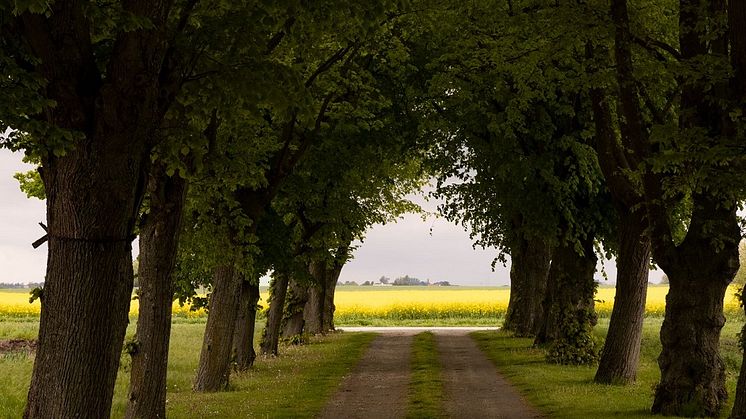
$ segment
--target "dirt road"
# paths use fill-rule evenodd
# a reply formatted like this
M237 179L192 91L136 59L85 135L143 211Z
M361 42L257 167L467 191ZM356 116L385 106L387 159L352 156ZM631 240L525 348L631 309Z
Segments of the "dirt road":
M337 393L333 396L322 413L320 418L402 418L406 415L408 389L410 377L410 358L412 338L417 333L431 331L436 337L445 395L442 416L450 418L505 418L526 419L543 417L538 411L527 403L516 389L500 376L493 365L467 334L476 330L488 330L497 328L342 328L347 331L369 331L379 333L354 371L346 377Z

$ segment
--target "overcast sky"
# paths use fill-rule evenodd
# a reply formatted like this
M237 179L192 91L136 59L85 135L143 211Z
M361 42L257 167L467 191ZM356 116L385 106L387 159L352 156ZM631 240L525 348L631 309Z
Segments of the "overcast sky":
M473 249L468 234L460 227L441 219L433 218L424 221L418 216L410 215L396 223L375 226L368 232L366 240L360 244L352 260L344 267L340 280L345 281L373 281L383 276L394 278L405 275L436 281L448 281L453 284L468 285L505 285L509 283L509 268L498 264L494 273L491 269L491 263L497 252L493 249ZM22 162L22 154L0 148L0 282L40 282L44 277L47 250L46 244L35 250L30 244L44 234L38 224L46 219L44 203L36 199L29 199L19 190L17 181L12 177L14 173L33 169ZM613 262L608 262L604 266L612 282L616 274ZM436 203L417 199L427 210L434 211ZM651 280L657 283L662 272L651 272Z
M38 224L46 219L44 202L37 199L29 199L19 190L18 183L12 176L15 172L31 170L33 166L22 163L23 153L13 153L6 149L0 149L0 282L42 282L45 273L47 250L47 244L35 249L30 244L45 234Z

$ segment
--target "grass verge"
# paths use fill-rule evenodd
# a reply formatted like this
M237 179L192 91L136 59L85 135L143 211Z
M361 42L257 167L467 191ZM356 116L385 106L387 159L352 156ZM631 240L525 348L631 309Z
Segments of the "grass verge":
M411 369L412 373L409 387L408 404L406 418L433 418L442 417L444 392L440 366L435 338L431 332L424 332L416 335L413 340L412 348Z
M517 386L529 401L551 418L658 418L649 413L653 398L655 386L661 377L656 360L661 348L658 336L662 319L645 319L637 383L626 386L603 385L592 383L596 367L563 366L545 363L545 353L542 349L532 348L532 339L511 337L507 332L476 332L472 334L479 346L495 364L498 370L510 381ZM727 417L730 411L742 355L738 350L736 334L740 331L741 323L731 322L724 327L721 339L721 355L726 365L727 389L731 396L720 417ZM609 320L602 320L596 328L596 334L601 338L605 337Z
M184 418L313 417L317 416L333 392L337 389L344 375L354 367L376 334L369 333L339 333L311 339L309 343L301 346L282 346L280 357L258 357L255 368L244 373L231 375L231 391L207 394L196 394L190 391L198 361L205 323L182 323L174 322L172 332L167 382L167 416L171 418ZM0 354L0 370L3 376L3 382L0 386L0 418L22 417L33 364L33 357L20 353ZM112 410L112 418L123 418L126 406L130 364L128 356L123 356L116 384ZM9 337L27 336L33 328L24 323L0 323L0 334ZM130 324L128 335L134 333L134 324ZM261 332L262 324L257 324L257 333Z
M351 327L361 326L382 327L433 327L456 326L500 326L503 322L503 317L482 317L478 318L466 317L452 317L430 318L406 319L398 319L352 315L344 315L339 317L335 315L335 326L342 328L346 326Z

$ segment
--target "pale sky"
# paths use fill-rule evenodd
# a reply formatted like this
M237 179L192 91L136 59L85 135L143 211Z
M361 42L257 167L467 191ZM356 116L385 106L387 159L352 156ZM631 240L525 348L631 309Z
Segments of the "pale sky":
M17 181L12 177L15 172L33 170L33 166L22 163L23 153L13 153L6 149L0 149L0 282L43 282L46 267L47 247L46 243L36 249L32 248L31 243L43 236L44 232L37 223L46 221L45 208L45 203L37 199L28 199L25 194L20 191Z
M491 269L491 263L496 254L496 250L473 249L471 240L463 229L444 220L432 217L425 221L415 215L409 215L394 224L374 226L368 233L366 239L355 252L354 259L343 268L340 281L375 281L383 275L392 279L404 275L461 285L505 285L509 283L509 268L498 264L494 273ZM29 199L19 190L17 181L12 177L14 173L33 169L30 165L22 163L22 153L13 153L6 149L0 149L0 282L41 282L44 276L47 250L46 244L35 250L30 244L44 234L37 222L45 221L45 207L43 202L36 199ZM616 273L613 263L606 261L605 268L612 283ZM434 212L436 203L418 200L428 210ZM651 280L657 283L662 273L654 270L651 274Z

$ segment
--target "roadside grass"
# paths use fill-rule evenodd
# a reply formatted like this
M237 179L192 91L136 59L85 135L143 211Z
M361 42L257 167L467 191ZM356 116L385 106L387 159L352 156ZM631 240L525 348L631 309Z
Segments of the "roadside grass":
M659 334L662 319L648 318L644 323L640 365L637 382L627 386L605 385L592 383L596 367L564 366L546 363L544 350L532 347L532 339L512 337L509 333L500 331L476 332L471 335L504 376L521 390L522 394L533 404L548 416L554 418L657 418L650 413L655 387L661 376L656 361L661 349ZM721 336L721 355L726 365L727 387L730 397L720 417L727 417L731 409L742 356L738 348L737 333L741 330L742 320L726 323ZM601 319L595 333L600 339L605 337L608 327L608 319Z
M402 319L379 317L372 317L365 315L359 315L351 313L334 317L335 326L340 328L365 326L376 327L436 327L459 326L500 326L503 322L503 317L442 317L430 318L408 319Z
M191 387L198 361L205 323L174 322L172 330L167 382L167 416L175 418L199 417L204 418L293 417L314 417L319 413L346 373L356 364L376 334L369 333L337 333L312 338L308 344L283 346L279 357L259 357L253 370L231 376L231 388L225 392L202 394L192 393ZM0 354L0 368L3 378L0 387L0 418L22 417L33 365L33 357L20 353ZM112 410L112 418L123 418L126 406L130 366L129 356L123 356L116 384ZM27 322L0 322L0 338L26 338L32 331L35 337L37 325ZM126 335L134 335L135 325L132 321ZM257 340L264 322L257 324Z
M331 334L321 338L312 338L309 344L298 346L285 346L280 357L259 357L253 370L232 376L231 391L219 393L199 394L191 392L191 385L197 360L195 356L183 354L174 360L173 367L169 366L168 398L167 413L169 417L232 418L263 417L314 417L318 415L327 401L338 387L344 375L352 369L375 336L370 333Z
M440 365L435 338L432 332L426 332L415 335L413 339L411 359L411 377L409 386L408 403L406 417L411 419L416 418L432 418L443 417L443 405L444 391Z
M5 320L0 317L0 339L36 339L38 335L39 321L37 317L34 321L23 319L13 319Z

